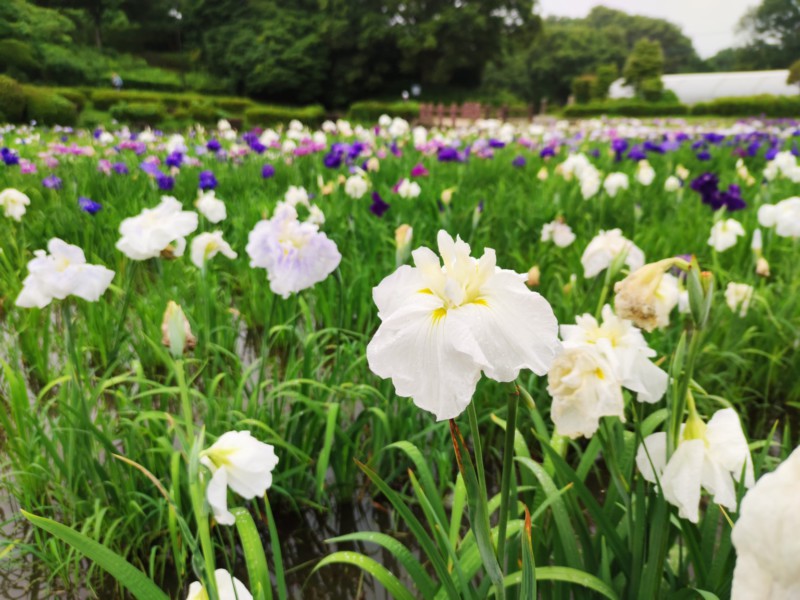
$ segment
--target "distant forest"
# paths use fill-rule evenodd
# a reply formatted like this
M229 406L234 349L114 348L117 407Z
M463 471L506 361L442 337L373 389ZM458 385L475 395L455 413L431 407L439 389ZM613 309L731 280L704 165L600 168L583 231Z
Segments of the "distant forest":
M741 47L726 49L706 61L699 58L689 38L674 23L596 6L585 19L541 18L530 0L229 0L1 0L0 13L0 70L20 81L75 86L107 86L116 72L127 88L196 91L245 95L259 100L294 104L321 103L329 107L342 106L359 99L394 99L417 83L424 99L445 100L484 99L535 102L545 98L562 103L570 93L573 79L614 63L620 72L636 41L646 37L662 45L665 73L786 68L800 57L800 2L796 0L765 0L745 15L739 25L748 42Z

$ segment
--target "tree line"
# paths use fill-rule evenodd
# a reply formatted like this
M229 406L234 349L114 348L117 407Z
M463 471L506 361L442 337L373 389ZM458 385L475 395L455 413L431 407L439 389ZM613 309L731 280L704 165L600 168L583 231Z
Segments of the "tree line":
M301 104L316 102L335 107L363 98L392 99L418 85L423 99L452 100L472 99L511 102L565 101L573 91L575 79L592 74L601 84L622 72L637 42L646 39L660 46L665 73L772 68L786 68L800 56L800 0L766 0L746 14L740 25L750 41L742 47L728 49L705 61L698 56L689 38L674 24L665 20L635 15L599 6L583 18L540 18L533 0L208 0L3 0L0 6L0 50L13 77L31 81L65 80L92 83L108 77L106 71L116 69L141 79L168 82L178 72L182 83L197 81L197 86L274 102ZM184 77L188 72L199 76L191 81Z

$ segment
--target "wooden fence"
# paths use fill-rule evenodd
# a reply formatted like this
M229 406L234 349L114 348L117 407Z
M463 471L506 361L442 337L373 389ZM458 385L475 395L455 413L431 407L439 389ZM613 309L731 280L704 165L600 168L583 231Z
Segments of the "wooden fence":
M474 102L468 102L460 105L453 103L448 106L441 104L420 104L419 111L418 123L427 127L436 126L443 127L448 125L455 127L458 120L475 121L481 119L495 118L504 121L511 117L532 119L536 113L532 105L525 107L525 111L520 111L520 107L515 107L513 111L506 105L499 107L495 107Z

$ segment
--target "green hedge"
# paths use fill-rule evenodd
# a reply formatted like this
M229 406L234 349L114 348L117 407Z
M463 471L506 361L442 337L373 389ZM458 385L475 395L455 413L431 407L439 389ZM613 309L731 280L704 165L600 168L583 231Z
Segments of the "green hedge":
M11 122L18 122L22 120L24 116L26 102L25 93L21 85L15 80L6 76L0 75L0 112L4 118Z
M695 104L692 108L692 115L709 115L742 117L763 115L769 117L789 117L796 118L800 116L800 96L782 96L760 95L758 96L720 98L707 102Z
M577 118L599 116L603 115L614 116L646 117L651 116L655 117L664 116L680 116L689 114L690 110L688 106L680 103L650 103L639 100L632 99L604 102L597 102L567 106L563 110L563 116L570 118Z
M378 120L381 115L385 114L395 117L401 117L410 121L419 118L419 104L415 102L392 102L370 101L362 101L351 104L348 114L348 118L352 120L374 123Z
M24 86L26 100L25 117L27 121L35 121L41 125L53 125L72 126L76 124L78 119L78 111L76 106L66 98L48 89L29 86Z
M236 115L244 115L247 110L256 107L256 104L252 101L246 98L230 97L221 97L217 98L211 98L213 104L228 113Z
M16 39L4 39L0 41L0 57L2 57L2 69L7 72L24 74L28 78L35 78L41 73L40 62L41 61L37 60L35 51L33 47L27 43Z
M245 111L245 121L247 126L266 125L271 125L281 123L286 123L294 119L296 119L308 125L319 125L325 118L326 113L324 108L320 105L313 105L302 107L289 107L269 105L259 105Z
M164 120L167 114L166 107L161 102L133 102L129 103L122 103L111 107L110 113L113 118L121 122L139 125L155 125Z

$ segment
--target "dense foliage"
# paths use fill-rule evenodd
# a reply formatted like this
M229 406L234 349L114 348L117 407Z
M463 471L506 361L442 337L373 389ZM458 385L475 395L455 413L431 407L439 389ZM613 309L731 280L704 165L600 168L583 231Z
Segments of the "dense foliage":
M797 444L796 408L800 403L796 384L798 312L796 221L762 223L762 209L792 195L800 168L791 152L795 128L761 123L730 128L593 121L516 127L492 121L462 132L413 130L402 120L383 117L369 128L327 122L314 132L295 122L289 129L236 132L225 122L178 136L144 132L5 128L3 136L0 296L3 323L2 380L4 448L2 486L41 528L4 547L2 560L43 560L52 589L103 586L103 576L49 534L94 551L84 540L40 516L53 518L120 553L175 596L202 572L192 532L208 525L205 513L194 513L198 447L191 442L195 425L210 441L230 430L247 430L273 445L280 458L267 504L261 498L246 503L270 529L269 568L277 570L278 597L349 597L357 584L326 567L310 577L312 562L326 554L314 515L355 499L372 498L396 516L374 533L374 522L336 524L337 550L321 565L348 561L369 570L400 599L410 576L423 598L434 598L433 570L445 597L489 598L492 579L483 573L486 529L474 529L475 473L457 475L450 431L369 370L366 345L384 317L373 305L373 288L418 246L434 246L439 229L470 241L475 254L493 247L499 266L522 273L551 304L560 324L572 324L580 314L599 314L625 268L618 260L601 276L587 272L586 249L600 230L620 229L651 261L692 253L717 284L706 291L711 308L702 337L694 330L697 298L645 337L662 369L673 374L672 398L684 384L705 417L726 406L736 408L751 443L756 475L769 471ZM571 440L554 430L555 411L545 378L522 372L516 434L503 440L509 386L481 380L471 405L468 446L457 446L462 460L476 451L480 433L490 494L499 488L500 463L517 459L512 493L531 510L534 534L526 548L524 510L507 503L509 591L534 569L542 593L552 598L610 598L667 597L690 586L726 598L735 559L728 522L740 517L709 502L698 525L679 517L633 461L641 439L668 422L679 427L684 412L641 402L625 391L626 423L608 416L592 440ZM253 227L289 197L325 212L321 228L342 254L335 272L307 290L283 299L261 269L253 268ZM88 263L113 271L113 283L95 303L68 297L40 309L17 306L34 253L55 236L82 247ZM210 258L221 242L179 258L177 242L141 261L121 252L121 221L156 205L165 193L204 215L192 227L219 231L235 254ZM257 571L244 576L232 530L218 523L201 540L253 587ZM163 315L170 299L182 304L193 340L175 354L175 335ZM317 538L312 555L304 554L291 542L287 526L300 512ZM730 247L709 246L708 233L732 216L746 234ZM367 552L362 542L387 544L378 561L397 555L398 582L352 549ZM228 212L221 220L202 209L198 186L213 190ZM751 286L746 307L731 303L729 288ZM555 242L543 232L567 226L572 238ZM395 233L403 223L413 225L413 243ZM6 188L18 188L31 203L22 206ZM425 567L410 558L424 552Z

